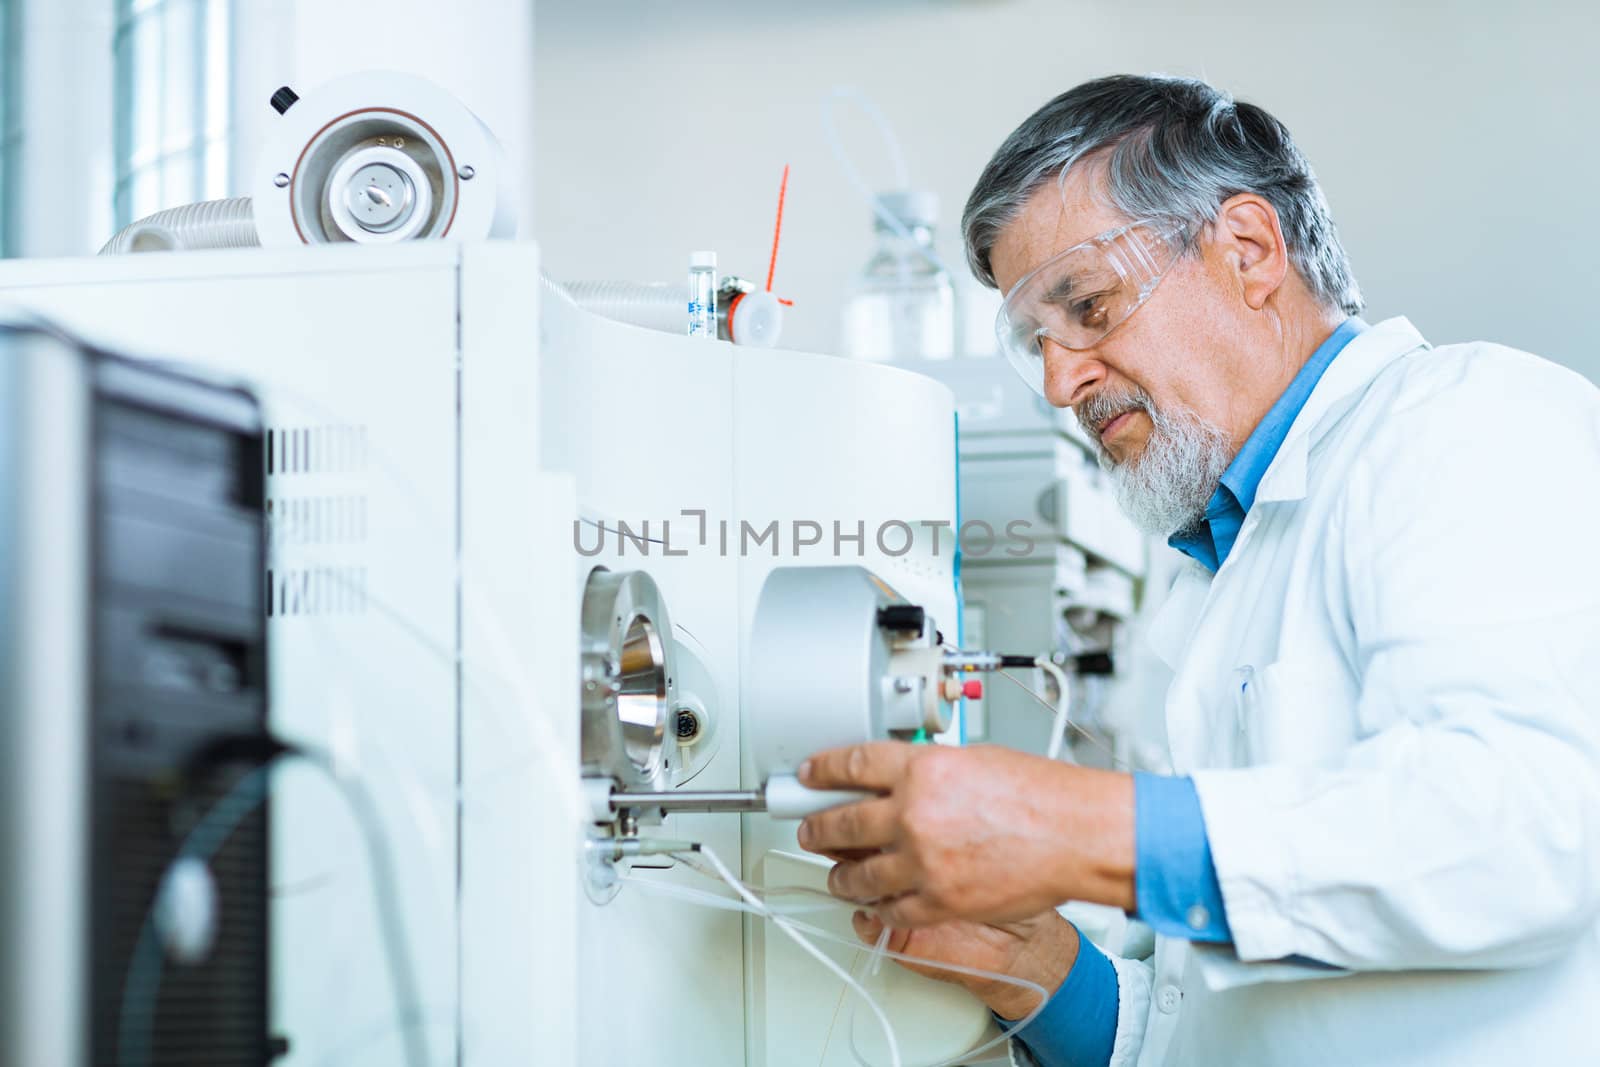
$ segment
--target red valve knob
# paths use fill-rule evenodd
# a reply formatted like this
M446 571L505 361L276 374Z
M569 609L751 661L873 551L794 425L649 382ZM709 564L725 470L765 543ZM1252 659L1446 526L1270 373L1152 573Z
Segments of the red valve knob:
M963 682L962 694L965 698L973 700L981 699L983 695L983 682L979 679L971 679Z

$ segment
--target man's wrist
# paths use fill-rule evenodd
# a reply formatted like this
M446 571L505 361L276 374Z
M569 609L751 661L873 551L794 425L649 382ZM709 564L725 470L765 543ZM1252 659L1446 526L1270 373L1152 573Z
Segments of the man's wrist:
M1008 970L1010 976L1031 982L1045 989L1047 996L1054 995L1069 975L1077 961L1080 945L1079 933L1071 923L1057 916L1049 935L1030 940ZM1040 1005L1037 992L1008 983L988 982L972 990L992 1012L1004 1019L1013 1020L1023 1018Z
M1052 881L1058 901L1077 900L1121 908L1131 914L1136 908L1136 792L1133 774L1063 765L1064 785L1055 792L1052 841L1055 870Z

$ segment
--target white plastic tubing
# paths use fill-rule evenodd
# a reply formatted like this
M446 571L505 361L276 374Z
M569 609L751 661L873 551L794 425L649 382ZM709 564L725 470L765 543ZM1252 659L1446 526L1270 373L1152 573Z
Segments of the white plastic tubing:
M818 950L813 941L822 940L860 949L860 944L836 937L822 929L793 918L794 913L780 914L757 895L762 892L742 883L709 848L702 846L698 853L681 853L676 856L692 870L702 870L692 861L696 855L709 863L715 876L731 887L740 899L730 899L688 887L647 879L637 875L623 875L621 880L659 894L710 907L752 913L773 923L788 937L842 981L874 1014L886 1038L890 1059L889 1067L903 1067L896 1034L881 1005L854 976ZM1038 1003L1025 1017L1003 1026L1000 1035L962 1054L924 1067L950 1067L971 1061L1004 1043L1035 1020L1046 1006L1050 995L1042 986L1022 978L886 950L887 936L882 936L873 951L872 969L883 957L1003 983L1032 992L1038 997ZM879 1067L867 1062L856 1045L851 1025L851 1054L860 1067ZM820 891L795 889L791 891L821 898L833 908L841 902Z
M197 203L156 212L126 226L100 250L101 256L144 252L253 247L259 244L250 197L239 197Z
M684 333L686 320L686 299L684 287L660 283L645 283L622 281L577 281L557 284L579 307L612 320L671 333Z

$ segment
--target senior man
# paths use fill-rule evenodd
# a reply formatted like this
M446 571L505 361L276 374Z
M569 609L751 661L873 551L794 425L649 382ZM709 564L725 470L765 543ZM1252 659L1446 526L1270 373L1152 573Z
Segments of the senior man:
M1007 138L978 180L962 223L973 270L1007 295L999 323L1008 354L1052 405L1071 408L1097 446L1130 515L1192 558L1151 629L1152 644L1175 671L1164 711L1172 775L1097 771L1003 749L875 744L817 754L800 773L815 788L867 788L880 796L807 819L801 844L838 860L829 882L838 895L875 906L856 917L863 938L891 925L894 948L1033 978L1053 996L1019 1041L1044 1066L1192 1064L1200 1067L1597 1062L1600 1039L1600 465L1600 397L1587 381L1538 358L1487 343L1431 347L1404 318L1366 326L1359 292L1314 174L1281 122L1196 80L1115 76L1081 85L1047 104ZM1118 906L1159 933L1152 960L1109 958L1052 910L1068 899ZM1014 989L967 982L1004 1019L1034 1007ZM1544 270L1532 248L1526 262L1474 265L1501 270ZM1423 155L1383 166L1432 167Z

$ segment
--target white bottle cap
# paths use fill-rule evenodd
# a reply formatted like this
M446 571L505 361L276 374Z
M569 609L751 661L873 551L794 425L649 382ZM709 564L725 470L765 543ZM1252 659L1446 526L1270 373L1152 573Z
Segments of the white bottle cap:
M695 251L690 254L689 264L691 269L716 269L717 260L715 251Z
M784 308L773 294L758 289L735 297L729 309L728 338L736 344L762 348L775 347L781 334Z
M884 210L908 228L917 227L933 227L937 224L939 209L939 199L936 193L928 190L901 189L879 193L879 200ZM884 228L884 223L874 215L879 228Z

